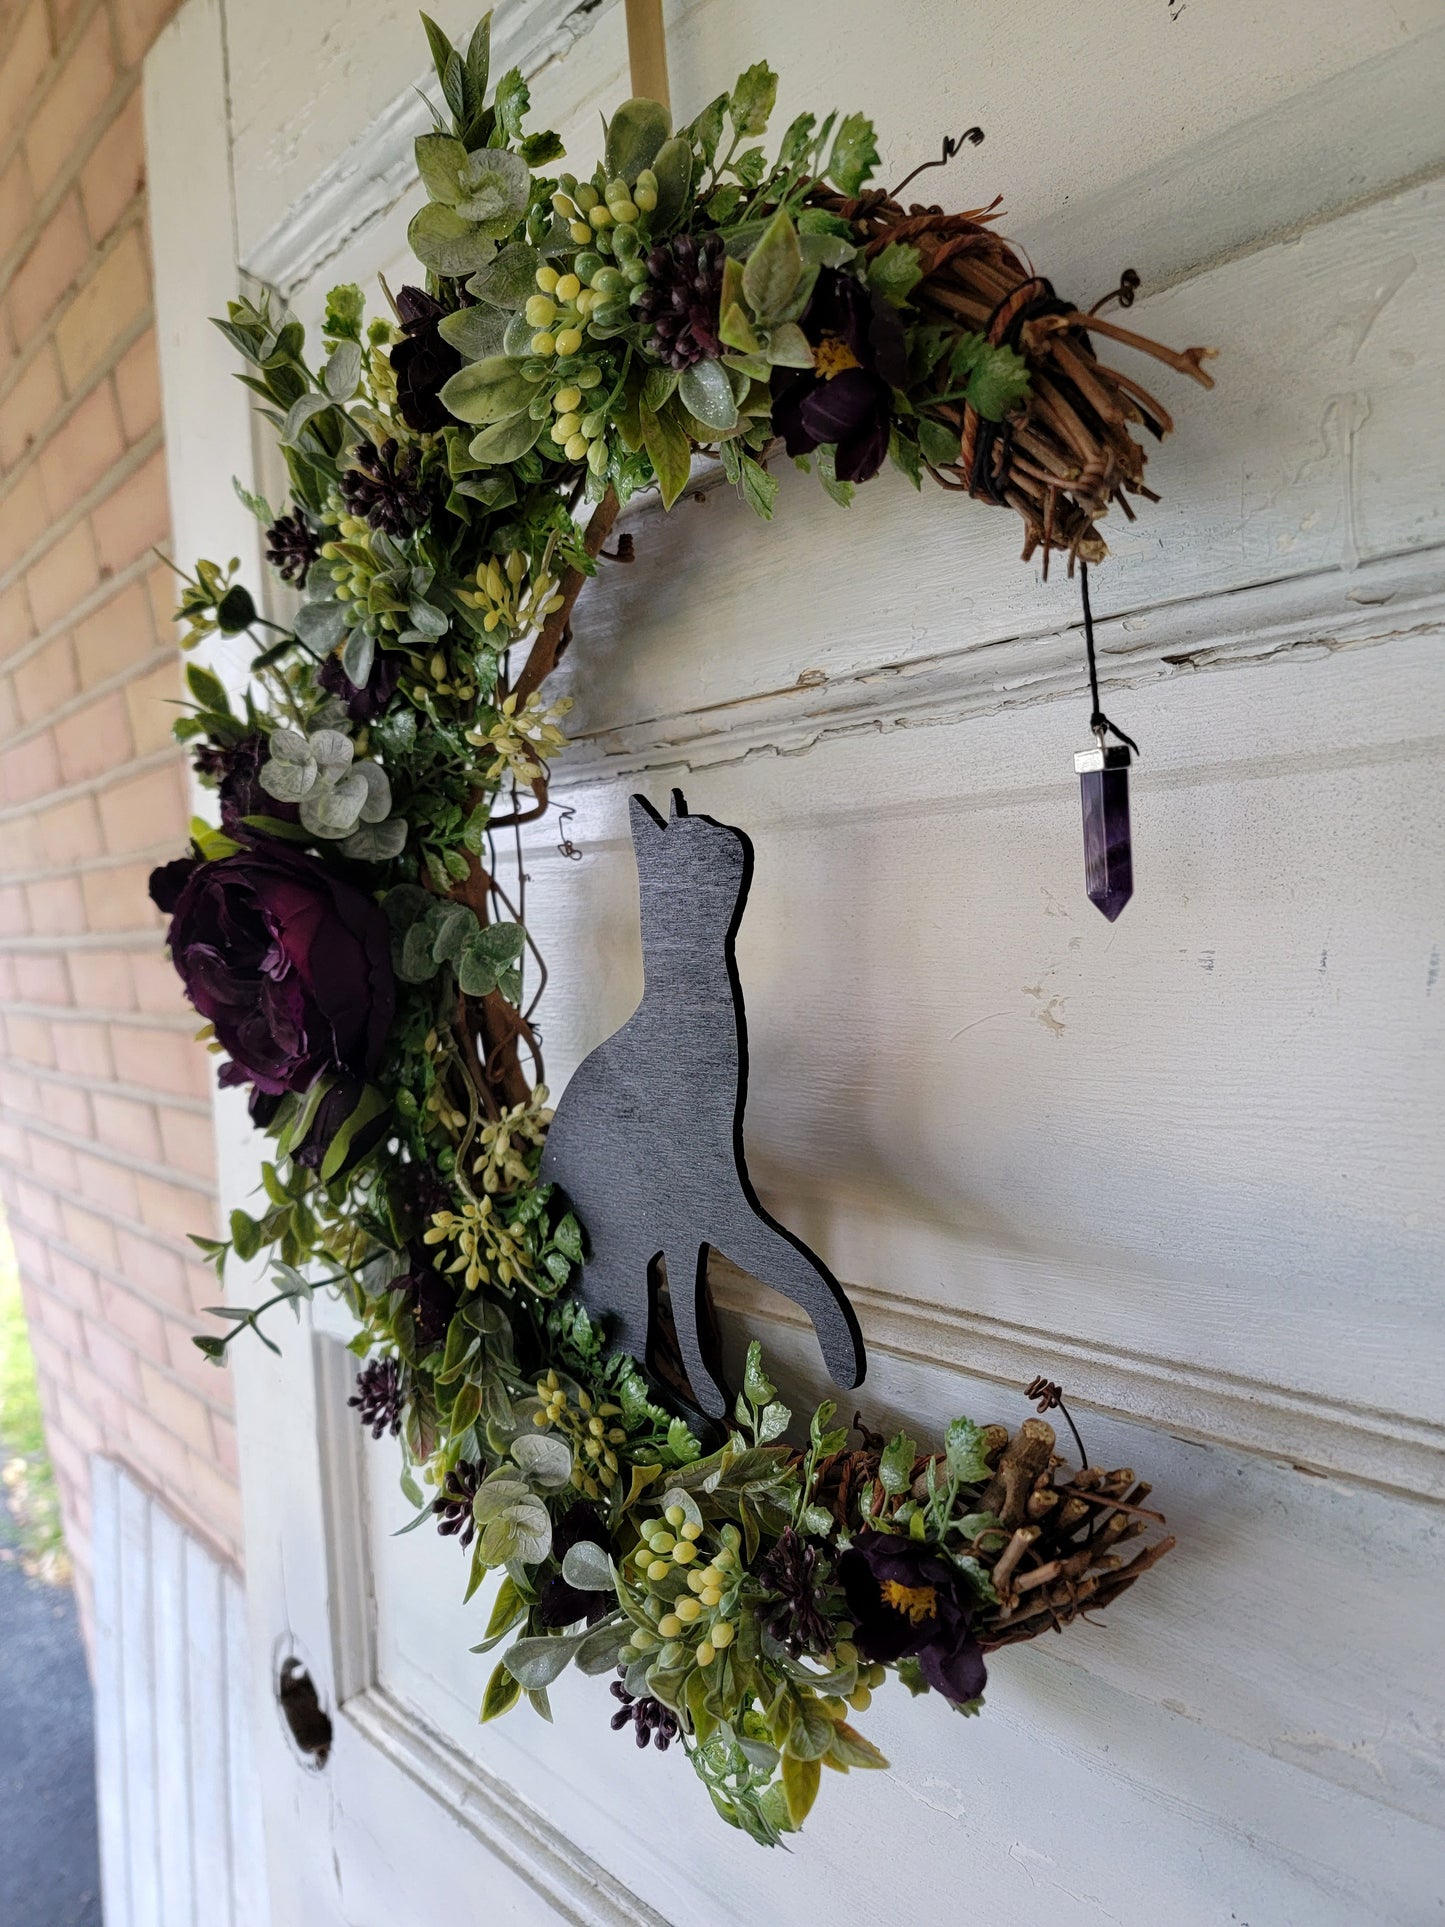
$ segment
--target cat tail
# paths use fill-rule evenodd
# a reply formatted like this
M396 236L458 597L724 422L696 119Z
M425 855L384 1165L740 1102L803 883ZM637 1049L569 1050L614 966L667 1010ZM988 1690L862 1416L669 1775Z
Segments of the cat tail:
M830 1377L840 1388L851 1389L862 1383L867 1366L863 1338L853 1310L832 1272L806 1247L759 1209L740 1218L712 1243L732 1264L797 1303L811 1318Z

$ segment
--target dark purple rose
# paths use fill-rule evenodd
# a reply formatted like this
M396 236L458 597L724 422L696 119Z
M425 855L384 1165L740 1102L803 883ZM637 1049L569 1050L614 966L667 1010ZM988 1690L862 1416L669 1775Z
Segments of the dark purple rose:
M855 1643L868 1662L888 1664L908 1656L916 1657L927 1683L958 1705L980 1697L987 1679L983 1653L971 1630L966 1585L954 1566L925 1545L894 1534L864 1530L839 1557L838 1568L849 1611L856 1624Z
M395 992L385 915L369 897L328 871L320 861L277 842L263 841L218 861L180 860L151 873L151 898L172 917L168 937L172 957L194 1008L214 1025L216 1036L231 1060L219 1074L223 1085L250 1084L268 1096L308 1090L319 1075L341 1072L361 1080L374 1074L381 1060L394 1011Z
M584 1617L590 1625L617 1604L613 1589L585 1590L572 1585L559 1571L542 1589L535 1612L538 1622L549 1627L568 1627ZM554 1528L552 1550L559 1566L572 1546L589 1541L610 1552L608 1537L600 1513L585 1501L576 1501Z
M906 341L896 308L849 272L823 268L800 324L816 355L813 370L777 369L772 378L772 418L790 456L807 455L823 445L836 444L835 472L839 480L861 482L875 476L887 453L893 410L893 390L907 385Z
M260 731L251 733L232 746L203 745L196 751L195 766L199 774L215 780L219 798L222 827L233 835L247 816L264 815L293 824L299 821L298 805L273 798L260 785L259 772L269 755L268 741Z
M440 388L463 365L461 355L439 335L438 324L448 310L421 289L404 285L395 299L405 338L391 349L390 358L397 385L398 410L406 424L418 433L436 433L453 420L439 399Z
M400 681L400 665L397 656L377 648L374 654L370 672L364 685L353 684L336 655L328 656L317 672L317 681L322 688L345 703L350 718L355 722L368 724L376 720L387 708Z

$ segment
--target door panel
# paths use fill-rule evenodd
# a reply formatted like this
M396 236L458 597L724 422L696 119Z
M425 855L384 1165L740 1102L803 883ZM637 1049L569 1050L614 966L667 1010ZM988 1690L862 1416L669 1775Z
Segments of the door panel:
M1434 1610L1445 1465L1440 1332L1442 509L1441 186L1392 182L1440 171L1439 125L1416 108L1445 43L1437 10L1212 7L1060 9L1052 64L1024 54L1013 9L915 3L886 36L860 7L777 11L705 1L668 9L675 95L688 113L763 51L786 73L780 120L808 100L865 101L892 132L891 175L927 157L936 127L985 118L990 140L930 193L1008 189L1012 231L1088 300L1130 260L1155 269L1140 331L1221 348L1214 395L1141 368L1182 424L1150 462L1163 503L1110 531L1116 554L1094 577L1106 705L1138 739L1136 899L1112 928L1084 900L1072 756L1087 734L1075 587L1020 567L1011 519L883 479L843 515L788 471L775 523L761 526L700 471L701 502L628 510L639 559L590 585L567 673L576 741L553 786L582 861L563 861L553 818L526 845L529 919L552 968L544 1031L552 1088L633 1008L641 983L626 794L671 787L754 837L756 876L738 947L752 1035L751 1161L765 1198L849 1283L872 1351L866 1407L875 1420L1020 1417L1020 1383L1039 1370L1068 1383L1094 1453L1152 1477L1181 1547L1109 1623L1000 1658L983 1722L881 1695L869 1720L895 1771L841 1782L790 1854L765 1855L716 1825L688 1771L611 1733L601 1682L560 1683L551 1729L522 1712L479 1729L485 1599L463 1608L456 1545L404 1525L394 1448L358 1438L339 1314L238 1365L257 1723L276 1920L370 1922L451 1911L510 1920L677 1921L898 1913L898 1864L857 1840L908 1840L916 1881L1010 1920L1347 1923L1433 1919L1441 1882L1441 1672ZM220 72L218 0L192 0L153 64L151 134L170 455L180 552L238 544L220 475L258 473L223 355L194 333L246 264L264 264L312 320L333 280L404 277L406 115L388 106L417 49L400 15L346 24L318 0L288 11L287 55L251 60L270 0L229 13L231 100L196 88L198 46ZM504 14L539 105L580 156L624 88L621 11L546 4ZM727 1343L759 1331L799 1407L825 1389L815 1342L790 1305L720 1274ZM299 1770L268 1703L278 1653L301 1654L337 1719L326 1773ZM180 169L221 178L234 163L237 236L181 233ZM237 1105L222 1110L228 1202L243 1198L256 1159ZM1359 123L1370 142L1347 181L1327 131Z

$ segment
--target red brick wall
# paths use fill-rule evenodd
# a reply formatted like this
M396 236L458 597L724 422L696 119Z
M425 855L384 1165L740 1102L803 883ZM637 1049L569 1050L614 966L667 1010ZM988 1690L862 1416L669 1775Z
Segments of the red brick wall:
M164 957L144 885L151 863L176 851L189 816L184 765L168 734L179 682L170 611L173 581L151 551L166 544L168 518L150 282L139 61L171 8L166 0L0 0L0 1190L17 1250L67 1527L85 1604L89 1524L87 1454L99 1448L123 1460L225 1553L238 1555L240 1532L228 1380L188 1343L216 1289L184 1240L187 1230L210 1230L215 1214L208 1058L189 1040L196 1026Z

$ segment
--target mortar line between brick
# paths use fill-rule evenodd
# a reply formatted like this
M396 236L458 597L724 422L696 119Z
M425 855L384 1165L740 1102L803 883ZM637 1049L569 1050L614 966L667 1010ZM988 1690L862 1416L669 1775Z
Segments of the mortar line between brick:
M31 99L31 111L20 124L13 139L0 146L0 172L4 171L20 148L31 123L40 116L44 101L54 83L81 42L95 15L104 9L107 0L92 0L92 4L83 8L60 44L56 47Z
M26 884L107 872L136 863L164 861L175 854L175 838L121 852L109 852L64 866L55 865L39 869L0 875L0 887L22 887Z
M108 1222L132 1235L158 1247L170 1256L188 1264L202 1265L203 1261L197 1249L184 1241L179 1242L121 1213L111 1210L106 1214ZM41 1174L10 1163L9 1169L59 1202L74 1205L96 1214L96 1207L84 1200L78 1199L69 1191L58 1187ZM1 1161L0 1169L8 1168ZM32 1226L35 1235L42 1235Z
M112 1010L100 1007L57 1005L14 999L0 1003L0 1013L44 1020L52 1019L176 1032L192 1035L198 1027L194 1014Z
M57 789L42 791L40 795L0 809L0 825L36 813L39 807L50 808L57 804L83 796L96 794L99 790L112 786L124 776L162 767L169 761L178 760L181 753L178 745L171 744L97 775Z
M0 574L0 594L6 593L51 548L121 487L163 444L162 427L158 424L138 441L75 503L60 518L49 524L43 537L22 553L12 565Z
M105 578L62 617L48 625L0 663L0 674L12 674L52 642L101 609L116 595L139 580L143 580L157 564L157 558L150 550L143 555Z
M149 656L97 682L7 738L5 744L6 750L18 747L109 694L174 661L177 653L174 647L158 646Z
M107 358L90 371L81 386L65 399L59 410L38 428L17 462L10 468L0 473L0 502L23 482L28 472L38 461L48 443L61 432L74 414L114 372L119 363L154 322L154 307L148 303L134 322L120 335L115 337L107 351Z
M7 1215L12 1225L82 1268L88 1270L117 1288L126 1290L162 1317L190 1332L208 1329L204 1316L192 1310L182 1308L155 1294L126 1275L68 1240L63 1234L47 1230L16 1209L8 1208ZM50 1291L65 1303L71 1303L57 1287L36 1280L35 1289ZM23 1179L30 1175L12 1165L10 1170ZM80 1207L95 1214L92 1207L85 1205Z
M88 930L79 932L0 937L0 954L22 955L114 950L126 952L160 950L164 935L159 929L126 929L112 932Z
M209 1119L212 1115L211 1100L158 1092L153 1088L120 1081L88 1077L50 1067L35 1066L15 1058L0 1054L0 1067L49 1083L99 1096L110 1097L177 1110Z
M0 1118L13 1123L24 1132L41 1137L76 1152L97 1157L103 1162L137 1175L212 1199L218 1194L215 1183L171 1167L159 1165L117 1149L98 1139L83 1137L40 1119L21 1115L0 1103Z
M70 191L77 187L82 170L140 85L140 70L119 72L111 90L85 131L89 138L77 145L38 203L29 223L0 263L0 297L5 292L13 276L41 236ZM144 205L145 192L142 186L117 221L126 219L133 201ZM25 124L27 128L42 115L38 108ZM8 159L0 159L0 173L9 163ZM87 218L86 229L89 238L89 223Z
M52 308L28 342L17 345L18 351L0 387L0 404L7 400L47 342L53 341L62 320L122 242L125 235L144 221L147 203L146 196L142 194L133 198L104 242L92 248L77 276L56 306Z

